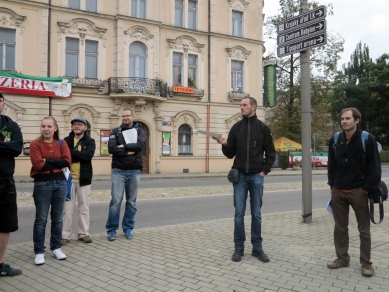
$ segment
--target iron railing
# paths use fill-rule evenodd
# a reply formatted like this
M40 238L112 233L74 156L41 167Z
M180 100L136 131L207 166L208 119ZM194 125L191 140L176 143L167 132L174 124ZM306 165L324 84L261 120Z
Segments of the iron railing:
M108 90L109 94L114 93L132 93L153 95L157 96L166 97L168 96L168 88L167 83L160 79L153 79L134 77L112 77L108 79Z

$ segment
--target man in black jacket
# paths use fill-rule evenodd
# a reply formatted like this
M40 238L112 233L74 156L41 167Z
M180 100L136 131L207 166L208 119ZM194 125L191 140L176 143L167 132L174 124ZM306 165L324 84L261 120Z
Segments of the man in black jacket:
M23 138L19 125L6 116L1 115L5 104L4 96L0 93L0 276L14 276L22 274L22 270L10 268L10 265L4 263L4 258L10 235L10 232L18 231L17 202L17 195L13 176L15 169L15 158L21 154L23 145Z
M241 99L240 108L243 119L232 126L227 139L220 137L217 138L217 142L222 145L222 149L223 153L226 157L231 159L235 157L232 168L239 170L239 182L233 183L234 189L234 205L235 209L234 234L235 251L232 256L232 260L238 262L244 254L244 243L246 239L244 224L244 218L248 193L250 193L250 200L252 220L251 227L251 231L252 255L257 257L261 262L269 262L269 258L263 251L262 246L261 223L262 225L261 212L264 180L264 176L271 171L271 168L275 160L276 154L273 141L269 127L257 118L256 114L257 102L252 96Z
M374 270L370 261L371 253L370 218L368 204L368 192L376 190L381 179L381 167L377 144L373 135L369 134L367 142L361 140L362 131L357 127L361 120L361 113L355 108L347 108L341 111L341 125L344 131L339 134L336 146L334 142L334 137L329 141L328 170L328 183L331 188L331 203L332 211L335 223L334 232L334 241L337 258L333 261L328 262L327 266L331 269L336 269L349 266L350 257L348 253L349 241L348 231L349 215L349 211L350 205L353 209L358 223L358 228L360 235L360 260L363 276L370 277L374 275ZM363 145L365 142L365 152Z
M112 154L112 183L111 194L112 198L110 203L108 219L106 225L108 236L108 240L113 241L116 237L116 231L119 227L120 208L125 191L126 199L125 213L122 222L122 228L127 239L133 238L133 230L135 222L135 215L137 210L136 203L138 188L140 181L140 175L143 168L142 159L142 150L145 145L145 135L143 130L134 119L135 118L131 109L124 109L121 114L122 122L121 126L112 130L110 136L108 143L108 149L110 154ZM125 140L124 135L127 137Z
M65 202L63 217L62 244L64 245L70 240L72 223L72 219L76 196L78 199L79 220L78 225L78 239L86 243L92 242L89 230L90 224L90 214L89 210L91 190L91 184L93 173L92 165L91 161L94 155L96 146L95 144L95 140L86 134L87 126L87 122L83 117L78 117L71 120L72 130L69 136L65 137L64 139L68 145L72 158L72 162L70 167L70 171L72 176L72 183L75 195L74 199Z

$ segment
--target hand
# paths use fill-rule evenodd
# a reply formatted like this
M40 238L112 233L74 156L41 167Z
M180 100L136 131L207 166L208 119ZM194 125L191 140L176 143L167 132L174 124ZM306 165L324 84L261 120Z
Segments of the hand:
M136 153L134 152L129 151L127 155L134 155Z
M4 141L4 142L8 142L8 136L5 136Z
M262 170L260 173L260 176L264 177L266 175Z
M118 148L123 149L124 147L124 145L117 145Z
M214 136L213 139L215 139L217 142L218 143L223 145L227 145L227 139L222 137L222 136L215 138Z

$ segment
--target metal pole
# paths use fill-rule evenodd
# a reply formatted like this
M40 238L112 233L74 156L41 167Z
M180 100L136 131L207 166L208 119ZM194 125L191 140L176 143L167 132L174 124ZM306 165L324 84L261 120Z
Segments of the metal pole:
M311 149L311 109L310 86L310 55L309 51L304 51L300 53L301 67L301 96L302 110L301 114L302 122L302 190L302 223L312 223L312 182ZM301 0L300 14L308 12L307 0Z

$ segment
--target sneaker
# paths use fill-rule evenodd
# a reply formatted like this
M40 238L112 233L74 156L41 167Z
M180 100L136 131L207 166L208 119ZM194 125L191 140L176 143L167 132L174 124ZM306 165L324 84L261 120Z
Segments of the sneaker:
M51 251L51 255L59 260L63 260L66 259L66 255L62 252L61 248L56 249Z
M11 265L5 264L3 262L3 266L0 270L0 276L16 276L22 274L22 271L18 269L14 269L9 266Z
M244 254L244 250L235 250L234 254L233 254L231 259L233 260L231 261L237 262L241 261L241 259Z
M108 234L108 240L111 241L112 241L116 239L116 232L114 231L109 231Z
M85 243L91 243L92 241L91 237L89 236L83 236L85 237L80 237L79 240L84 242Z
M259 250L253 249L252 251L252 255L256 257L261 261L264 262L268 262L270 261L268 256L265 254L263 250Z
M125 235L127 239L132 239L133 238L133 234L131 230L129 229L128 228L125 232Z
M44 254L36 254L35 260L34 261L36 265L41 265L45 263Z
M345 262L345 261L339 258L336 259L336 260L328 262L327 265L328 268L333 269L337 269L343 267L347 267L349 266L349 262Z
M64 246L71 240L67 239L61 239L61 243L63 247Z
M362 275L366 277L372 277L374 274L374 270L372 266L372 263L362 263Z

